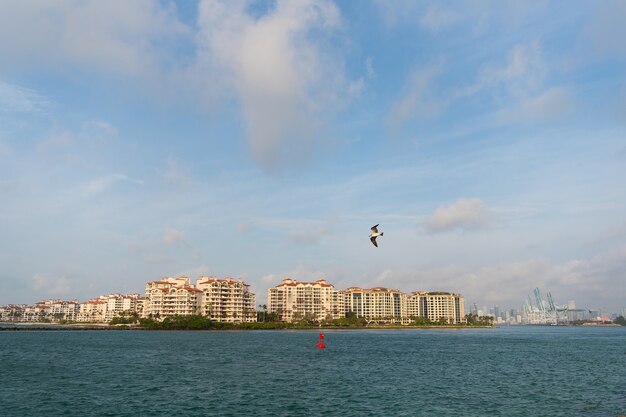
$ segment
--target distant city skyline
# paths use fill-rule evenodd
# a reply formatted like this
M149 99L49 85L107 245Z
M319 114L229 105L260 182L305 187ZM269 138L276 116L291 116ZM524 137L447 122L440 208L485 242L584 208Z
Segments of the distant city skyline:
M626 3L621 1L586 2L444 2L312 0L296 1L185 1L89 2L0 2L0 303L31 303L45 298L86 299L96 294L141 292L145 282L167 276L213 275L246 280L259 294L286 277L302 280L327 279L340 288L381 286L406 291L421 289L462 293L468 305L520 306L536 286L552 293L559 304L575 299L579 305L619 312L626 306L626 78ZM379 223L385 234L375 249L368 238L372 225Z

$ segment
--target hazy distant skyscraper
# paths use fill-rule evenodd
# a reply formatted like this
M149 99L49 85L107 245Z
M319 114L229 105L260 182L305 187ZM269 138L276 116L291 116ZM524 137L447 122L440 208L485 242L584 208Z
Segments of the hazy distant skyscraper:
M478 309L475 303L474 303L472 307L471 314L478 315Z

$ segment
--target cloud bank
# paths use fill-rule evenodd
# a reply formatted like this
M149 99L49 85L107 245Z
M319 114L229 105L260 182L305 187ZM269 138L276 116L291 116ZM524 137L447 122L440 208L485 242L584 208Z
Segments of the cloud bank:
M278 1L273 9L258 17L252 16L243 2L227 2L211 0L200 3L199 13L199 67L201 72L224 83L235 91L245 125L249 147L252 155L263 167L271 169L301 160L314 148L315 142L330 108L336 108L342 100L340 92L349 90L350 86L344 79L339 57L334 52L329 42L335 32L341 29L341 20L338 8L331 1Z
M434 233L452 230L459 230L474 229L486 225L491 218L491 214L481 199L477 198L471 199L460 199L448 206L442 206L436 209L434 213L426 219L425 224L427 230Z

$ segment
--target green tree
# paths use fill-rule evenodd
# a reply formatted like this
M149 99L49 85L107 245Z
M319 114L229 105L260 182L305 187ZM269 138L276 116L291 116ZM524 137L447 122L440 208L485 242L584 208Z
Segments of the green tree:
M264 322L266 321L267 309L267 305L263 304L259 304L258 307L262 309L261 310L257 316L257 320ZM260 320L258 319L262 317L262 319Z

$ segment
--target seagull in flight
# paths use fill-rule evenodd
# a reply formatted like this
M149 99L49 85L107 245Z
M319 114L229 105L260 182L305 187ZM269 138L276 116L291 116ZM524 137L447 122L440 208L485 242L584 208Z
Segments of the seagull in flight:
M383 232L379 232L377 228L380 225L378 224L370 228L372 232L370 236L369 236L372 243L375 247L378 247L376 240L377 237L379 236L383 236Z

